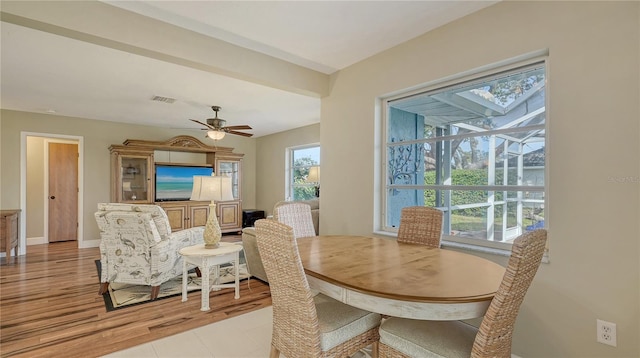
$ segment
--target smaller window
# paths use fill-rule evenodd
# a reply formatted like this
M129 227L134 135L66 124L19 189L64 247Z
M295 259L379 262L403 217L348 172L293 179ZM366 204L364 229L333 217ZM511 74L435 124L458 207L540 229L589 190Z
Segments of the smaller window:
M308 145L304 146L288 148L287 183L287 200L305 200L315 198L319 196L320 179L320 145Z

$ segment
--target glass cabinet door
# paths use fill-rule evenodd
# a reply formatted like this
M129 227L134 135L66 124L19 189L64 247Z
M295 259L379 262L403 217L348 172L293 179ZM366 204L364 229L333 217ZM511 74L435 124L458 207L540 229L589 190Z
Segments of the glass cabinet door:
M149 157L123 156L120 157L120 181L119 196L120 202L149 202L153 200L153 198L151 198L148 168L149 164Z
M236 161L218 160L218 166L216 175L221 176L227 176L232 178L232 190L234 199L239 200L240 198L240 194L239 190L240 186L239 179L240 181L240 162Z

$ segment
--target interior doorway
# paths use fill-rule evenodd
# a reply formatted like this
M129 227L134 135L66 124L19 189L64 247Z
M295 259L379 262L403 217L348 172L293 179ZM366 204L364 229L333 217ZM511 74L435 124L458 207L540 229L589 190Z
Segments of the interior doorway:
M20 206L22 210L22 216L20 232L20 255L25 255L27 245L46 244L52 242L73 240L77 241L78 248L84 248L83 233L83 137L45 133L21 132L20 162ZM72 203L61 208L56 207L60 194L50 193L50 179L60 173L67 174L66 179L59 178L54 180L66 182L75 177L76 182L71 184L62 192L62 196ZM51 149L65 148L74 154L66 153L67 159L60 158L52 159L59 162L51 167L49 161L51 154ZM58 147L58 143L65 146ZM57 199L50 199L53 195ZM52 154L57 157L57 153Z
M71 241L77 241L78 213L78 147L77 143L68 143L48 142L48 242Z

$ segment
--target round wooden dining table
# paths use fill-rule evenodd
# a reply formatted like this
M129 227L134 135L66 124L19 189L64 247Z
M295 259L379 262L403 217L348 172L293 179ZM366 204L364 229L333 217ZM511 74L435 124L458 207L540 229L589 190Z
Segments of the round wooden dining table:
M428 320L456 320L483 317L503 278L505 268L493 262L480 257L456 251L413 244L398 243L394 240L360 236L335 235L301 238L297 240L301 260L311 289L358 308L391 316Z

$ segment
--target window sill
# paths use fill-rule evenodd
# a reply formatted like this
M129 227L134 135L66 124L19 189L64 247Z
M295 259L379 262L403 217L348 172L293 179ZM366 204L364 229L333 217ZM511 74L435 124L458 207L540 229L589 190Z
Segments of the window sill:
M510 246L510 244L502 243L498 244L504 247L501 248L497 247L496 243L490 242L483 242L481 241L473 244L464 242L454 241L447 240L448 236L444 236L442 241L441 246L445 248L452 248L495 255L497 256L510 257L511 253ZM380 231L374 231L375 235L383 236L390 239L397 239L397 234L395 233ZM548 251L545 251L542 259L542 263L549 263L550 261Z
M481 245L476 245L445 240L442 240L441 246L447 248L453 248L479 252L501 256L509 257L511 253L510 250L492 247L488 247Z

